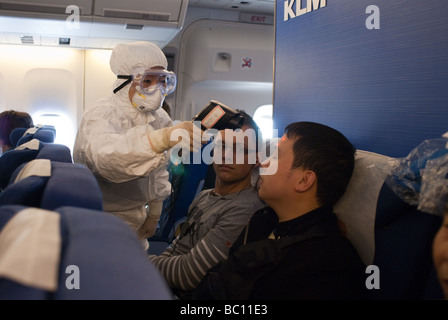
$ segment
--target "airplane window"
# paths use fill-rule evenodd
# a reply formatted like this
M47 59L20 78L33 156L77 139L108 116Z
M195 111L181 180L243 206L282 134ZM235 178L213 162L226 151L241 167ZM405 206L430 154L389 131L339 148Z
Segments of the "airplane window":
M40 111L32 114L33 121L35 125L40 124L47 125L51 125L55 127L56 131L56 135L54 143L66 145L72 151L75 139L76 133L73 125L71 120L67 115L62 113L48 112L44 112Z
M273 138L273 122L272 118L273 114L273 108L272 104L268 104L270 105L263 105L258 107L255 112L253 118L259 127L262 133L263 137L264 140Z

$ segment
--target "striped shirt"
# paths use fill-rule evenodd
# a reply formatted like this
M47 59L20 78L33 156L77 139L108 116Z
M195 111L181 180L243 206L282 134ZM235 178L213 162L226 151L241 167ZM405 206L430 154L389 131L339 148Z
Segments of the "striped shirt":
M212 193L210 189L202 191L193 201L189 208L187 219L183 225L179 235L167 249L158 256L150 255L150 259L161 272L171 288L175 288L185 291L190 291L195 289L210 268L227 259L230 248L252 216L256 211L264 206L255 189L251 187L236 193L221 196Z

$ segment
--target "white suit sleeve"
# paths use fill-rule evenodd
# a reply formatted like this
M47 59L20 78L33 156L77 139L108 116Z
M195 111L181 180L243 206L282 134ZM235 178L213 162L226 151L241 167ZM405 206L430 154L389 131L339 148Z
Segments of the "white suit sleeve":
M105 180L117 183L125 182L137 178L144 176L148 176L151 171L161 166L166 164L167 156L163 153L159 154L153 151L148 140L148 134L154 130L149 124L145 124L133 126L128 129L123 129L123 125L119 121L127 121L123 117L114 113L114 108L110 108L111 110L105 113L100 109L92 110L87 117L84 118L79 129L74 150L74 162L86 164L95 174L102 176Z

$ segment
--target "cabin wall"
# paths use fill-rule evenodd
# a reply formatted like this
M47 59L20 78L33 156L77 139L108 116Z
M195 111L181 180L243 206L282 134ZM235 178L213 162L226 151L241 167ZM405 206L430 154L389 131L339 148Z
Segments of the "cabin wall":
M259 15L254 15L265 23L251 23L243 22L243 16L236 11L189 7L186 15L184 28L163 51L174 53L174 70L178 76L178 86L175 92L167 98L167 102L171 105L173 118L180 120L191 120L211 99L218 100L232 108L240 108L253 115L257 107L266 104L272 104L273 84L274 26L272 17Z
M28 112L32 115L35 122L39 122L38 115L56 114L61 117L56 124L62 124L61 119L66 120L59 131L57 130L56 142L62 142L59 138L64 139L63 143L72 148L77 129L82 117L83 110L88 108L95 100L109 94L115 79L109 67L109 58L112 50L83 50L79 49L36 46L6 45L0 45L0 112L11 109ZM47 117L47 121L51 121L52 117Z
M424 140L440 136L448 130L448 58L448 1L399 0L353 1L338 0L318 1L322 7L299 16L300 9L293 5L291 9L297 17L285 16L285 7L293 0L276 2L274 105L274 127L282 131L289 122L302 120L315 121L332 126L344 133L358 148L402 158ZM307 1L296 1L302 9L306 7ZM378 18L374 16L371 5L378 9ZM371 28L377 24L379 28Z
M113 90L113 84L115 83L116 77L113 73L110 68L109 62L112 50L101 50L86 50L84 54L85 58L85 78L84 82L85 86L84 107L84 111L88 109L97 99L111 95L111 90Z
M176 99L176 116L183 120L191 119L195 115L206 105L209 100L218 100L230 107L244 109L251 115L259 105L272 102L273 56L273 30L270 26L234 23L212 20L201 20L189 26L187 31L183 35L180 50L179 70L178 75L179 81Z
M171 115L174 120L190 120L210 99L218 100L230 107L243 109L252 115L257 107L266 104L272 104L273 79L274 29L272 22L259 24L241 22L240 14L236 11L189 7L186 15L184 28L166 47L162 48L167 55L170 69L178 74L178 85L176 91L165 98L171 107ZM99 98L109 95L116 78L110 69L109 62L112 49L90 49L64 48L52 46L0 44L0 112L9 109L23 110L33 115L38 111L42 113L63 115L69 121L61 127L69 137L63 142L72 149L77 129L83 114Z
M82 108L84 89L83 83L84 77L84 59L83 52L78 50L62 48L40 47L9 45L0 45L0 72L2 81L0 85L0 111L11 109L25 111L31 114L36 123L37 113L43 114L59 114L67 120L66 130L70 136L74 137L77 127L75 122ZM72 142L74 138L67 143Z

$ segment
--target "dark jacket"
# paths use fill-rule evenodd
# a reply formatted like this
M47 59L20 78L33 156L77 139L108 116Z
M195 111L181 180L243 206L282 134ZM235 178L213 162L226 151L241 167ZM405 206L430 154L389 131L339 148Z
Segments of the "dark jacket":
M347 238L341 235L336 216L329 207L322 207L289 221L278 223L278 217L271 208L267 207L256 212L249 223L231 249L229 259L211 270L201 283L195 293L195 299L250 299L267 300L282 299L365 299L367 290L365 284L366 277L365 266L354 248ZM276 239L267 239L272 232Z

